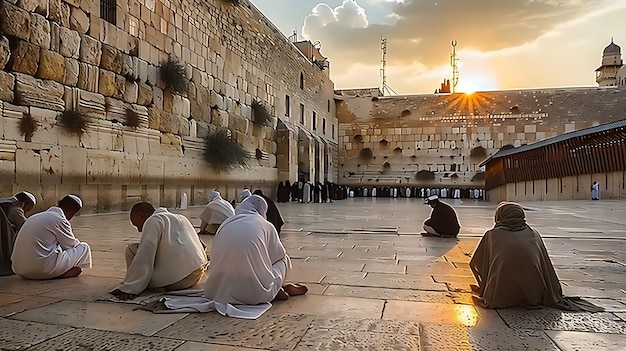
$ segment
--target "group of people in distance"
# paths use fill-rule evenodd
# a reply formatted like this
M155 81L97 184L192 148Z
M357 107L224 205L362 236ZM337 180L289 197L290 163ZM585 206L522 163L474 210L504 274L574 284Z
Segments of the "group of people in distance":
M189 219L181 214L175 214L162 207L155 208L148 202L135 203L130 212L130 222L142 234L139 243L126 246L127 272L121 285L110 293L122 300L133 299L146 289L166 291L186 289L196 285L205 274L204 297L220 303L254 305L305 294L309 288L300 284L284 284L290 261L278 234L280 227L266 219L273 201L256 190L254 195L246 189L242 192L242 202L234 208L216 190L210 193L209 202L202 214L201 232L214 234L210 264L204 246ZM487 231L476 248L469 265L477 281L471 288L475 304L488 308L527 307L549 306L562 309L596 311L600 309L583 301L564 297L557 277L540 234L526 223L524 210L518 203L502 202L496 209L493 228ZM26 219L24 213L35 207L36 199L31 193L22 192L9 199L0 199L0 216L3 226L17 231L17 236L12 244L11 265L13 272L26 279L47 279L75 277L92 265L90 246L74 237L69 221L82 209L82 200L74 194L66 195L46 211L35 214ZM424 223L425 236L456 237L460 228L455 210L432 195L426 201L433 209L431 218ZM7 238L3 229L1 250L5 251Z

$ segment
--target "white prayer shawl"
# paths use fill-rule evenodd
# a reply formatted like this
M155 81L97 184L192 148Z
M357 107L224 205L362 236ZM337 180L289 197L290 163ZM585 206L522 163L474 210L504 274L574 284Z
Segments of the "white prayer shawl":
M454 190L454 197L455 199L459 199L460 197L460 188L459 190L458 188Z
M213 198L206 206L200 216L203 221L209 224L221 224L228 218L235 215L234 207L227 201L223 199L219 195Z
M442 190L441 188L441 197L443 198L447 198L448 196L448 192L447 188L443 188Z
M254 195L239 205L236 211L236 215L226 220L217 231L212 247L210 263L205 284L205 297L219 303L253 305L270 302L282 286L285 275L277 274L273 266L280 261L288 260L285 249L281 242L274 226L264 218L267 205L262 197Z
M407 187L405 191L405 196L408 197L406 198L411 197L411 188L409 188Z
M372 191L371 195L372 197L376 197L377 195L377 190L374 186L374 188L372 188Z
M367 197L368 195L368 188L363 188L363 197Z
M123 284L117 288L121 291L132 294L139 294L147 288L155 288L164 287L179 281L206 264L207 258L203 247L193 226L185 216L171 213L165 208L157 208L153 214L145 221L143 228L138 250L131 264L128 268Z
M32 279L50 279L55 278L65 273L74 267L91 268L92 263L90 247L85 243L79 241L74 235L70 224L61 208L53 206L46 211L33 215L27 219L18 234L11 257L13 272L22 277Z

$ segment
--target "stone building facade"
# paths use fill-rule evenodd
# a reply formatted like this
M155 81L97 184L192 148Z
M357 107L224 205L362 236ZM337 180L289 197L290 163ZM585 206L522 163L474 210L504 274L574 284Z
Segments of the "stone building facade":
M374 187L387 186L405 186L446 188L484 188L484 169L480 167L480 163L501 149L517 147L571 131L607 122L624 119L626 115L626 91L617 87L600 87L596 88L573 88L480 92L469 95L461 94L398 96L380 96L379 89L340 91L342 97L337 104L337 114L339 121L339 183L354 186Z
M286 38L249 1L192 0L4 0L0 8L0 194L8 195L18 190L27 190L37 194L41 209L49 206L65 193L77 193L85 200L85 213L124 210L138 200L146 200L165 206L175 206L182 193L188 193L192 205L205 203L207 192L217 187L226 198L232 198L245 186L274 191L277 182L305 177L311 180L335 180L337 140L333 84L328 75L328 65L311 59ZM227 174L215 172L203 158L204 138L218 128L229 128L231 137L252 154L250 166ZM189 94L179 95L171 92L159 74L161 65L171 57L183 63L188 80ZM59 113L72 110L87 116L87 127L81 136L69 133L59 124ZM273 126L254 125L251 106L254 100L262 102L274 117ZM19 126L25 115L33 117L39 127L31 136L25 136ZM127 111L133 111L140 119L139 127L129 127L125 121Z

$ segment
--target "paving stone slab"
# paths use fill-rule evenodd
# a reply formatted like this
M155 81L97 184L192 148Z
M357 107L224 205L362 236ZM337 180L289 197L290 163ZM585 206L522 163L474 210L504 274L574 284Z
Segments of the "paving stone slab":
M285 301L276 302L274 313L291 313L322 316L333 316L340 312L343 316L359 318L379 318L382 314L385 301L378 299L368 299L348 297L309 295L292 297Z
M294 351L322 350L337 350L356 351L360 350L419 351L420 349L419 335L395 334L388 334L360 331L354 331L338 329L329 330L312 328L308 330Z
M101 330L126 332L136 334L151 335L186 316L186 314L154 314L150 312L139 310L134 310L136 306L125 304L103 303L92 303L72 301L61 301L56 303L18 313L11 317L20 320L78 327L91 328Z
M411 276L398 274L368 273L360 286L380 287L387 288L395 288L432 291L446 291L448 290L445 284L434 282L430 276L426 277ZM346 285L357 285L355 284L343 284Z
M276 350L292 350L305 333L314 317L300 314L265 314L256 320L248 320L225 317L217 313L208 313L204 314L193 314L175 323L157 334L157 336L215 344Z
M626 322L617 318L614 314L606 312L593 313L585 312L570 312L547 308L536 310L529 310L514 308L498 310L498 314L502 317L509 327L516 329L551 330L574 331L592 332L614 334L626 334Z
M582 350L587 351L623 351L626 347L626 335L610 334L564 331L547 331L548 336L553 340L562 351L578 351Z
M0 350L22 350L28 347L65 333L70 332L73 328L55 325L21 321L8 319L4 318L0 318Z
M471 305L471 297L463 299L455 299L452 293L443 291L426 291L399 289L391 289L375 287L359 287L331 285L325 290L324 295L333 296L356 297L370 299L376 299L408 301L430 302L435 303L456 303L460 301L468 301Z
M157 351L162 350L167 351L172 350L183 343L184 341L153 337L148 337L117 332L106 331L90 329L78 329L67 333L28 349L33 351L40 350L98 350L117 351L140 350L153 350Z
M10 304L21 301L29 297L27 296L15 294L1 293L0 294L0 306L2 306Z
M85 276L80 276L73 279L71 284L58 287L52 290L47 291L41 294L41 296L61 298L64 300L87 301L94 301L114 289L120 284L122 280L115 278Z
M339 329L351 331L380 333L385 334L398 334L419 335L419 323L411 321L405 321L389 320L370 318L365 319L353 318L342 316L337 317L316 317L311 326L312 328L321 329Z
M366 263L363 269L364 272L373 273L385 273L402 274L406 274L406 266L402 265L398 265L395 261L388 263L376 263L374 262L370 263Z
M190 341L186 341L181 346L177 347L174 351L231 351L257 351L260 349L256 349L223 345L202 343Z
M626 313L614 313L615 315L623 321L626 322Z
M0 306L0 316L6 317L23 311L40 307L61 301L59 298L54 298L38 296L26 296L26 298L20 301L2 306Z
M444 324L464 326L497 327L504 327L504 322L497 313L493 310L478 308L472 305L448 304L442 304L418 302L400 301L387 301L382 318L388 320L401 320L425 323Z
M592 303L605 309L606 312L626 312L626 304L615 299L608 299L590 298L586 298L585 300Z
M505 327L490 329L481 329L459 326L428 324L423 324L422 329L421 338L423 351L492 351L496 350L517 351L548 351L550 350L559 351L555 344L542 331L526 330L512 330Z

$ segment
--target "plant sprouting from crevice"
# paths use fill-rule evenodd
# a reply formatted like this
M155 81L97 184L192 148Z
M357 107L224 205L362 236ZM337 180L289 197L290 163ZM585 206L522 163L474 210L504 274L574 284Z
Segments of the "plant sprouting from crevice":
M184 65L178 60L170 56L166 61L162 62L161 66L159 71L161 79L165 82L166 86L172 93L176 94L183 95L187 94L189 89L188 85L189 79L186 72Z
M130 108L126 108L125 115L126 121L126 125L130 127L134 127L135 128L139 126L141 122L140 116L134 109Z
M258 100L254 100L251 105L253 116L253 122L258 126L273 126L273 118L264 104Z
M19 129L21 134L25 136L25 141L30 141L34 133L38 128L38 122L34 119L30 113L24 113L19 123Z
M205 147L204 157L207 162L214 168L217 173L227 173L236 168L247 167L250 156L248 152L241 145L231 138L230 131L224 128L221 128L209 134L205 139Z
M60 113L59 118L60 123L63 128L70 133L75 135L80 136L86 131L87 123L87 117L82 113L72 109L73 110L67 110Z

